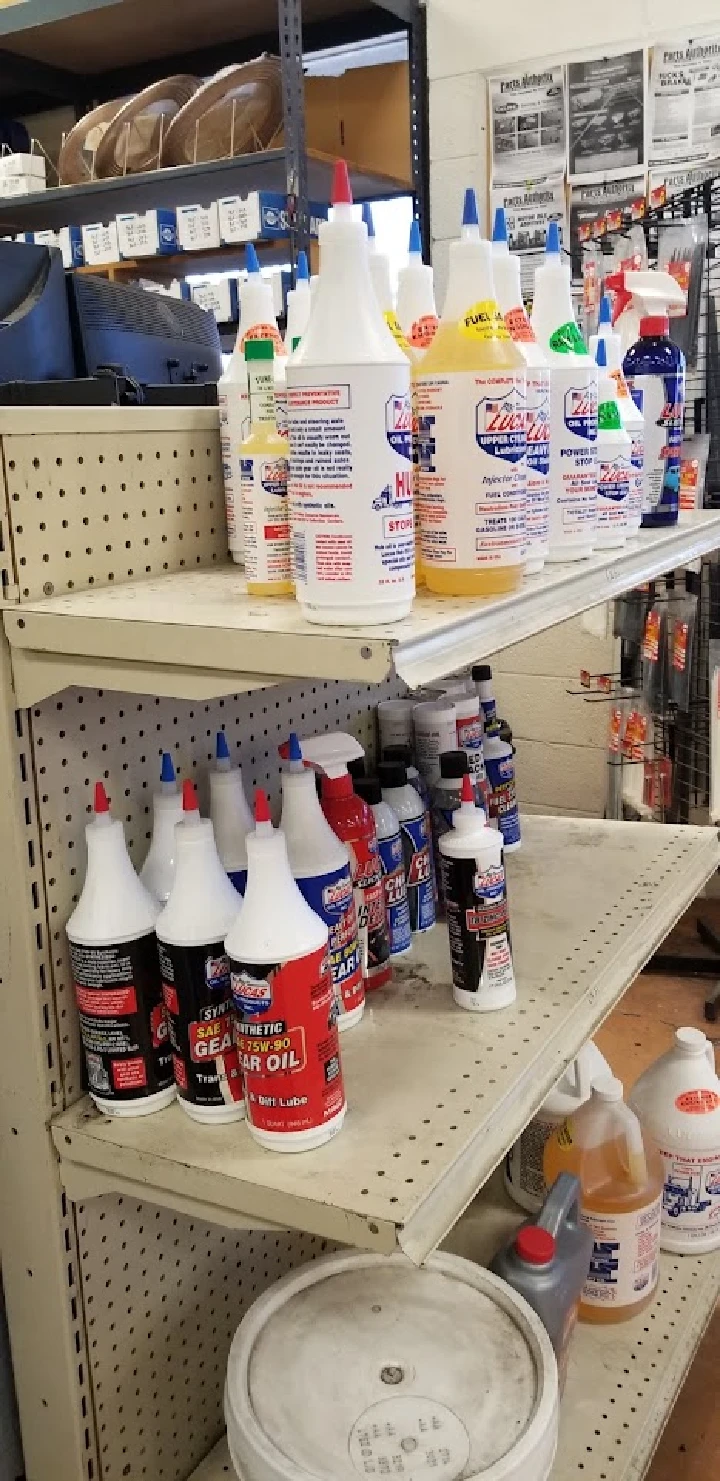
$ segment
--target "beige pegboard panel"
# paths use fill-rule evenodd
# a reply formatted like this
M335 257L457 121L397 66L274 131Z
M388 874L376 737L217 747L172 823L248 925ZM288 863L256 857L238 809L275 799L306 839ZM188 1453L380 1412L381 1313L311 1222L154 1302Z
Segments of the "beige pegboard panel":
M27 430L8 432L0 412L0 437L5 494L7 598L23 601L210 564L226 558L227 544L217 411L211 409L165 410L111 408L93 413L37 408Z
M239 1235L126 1198L105 1197L77 1206L78 1228L82 1251L82 1284L102 1481L183 1481L218 1439L223 1429L222 1402L227 1353L235 1330L247 1307L273 1282L289 1270L335 1247L314 1236L292 1233L247 1232Z

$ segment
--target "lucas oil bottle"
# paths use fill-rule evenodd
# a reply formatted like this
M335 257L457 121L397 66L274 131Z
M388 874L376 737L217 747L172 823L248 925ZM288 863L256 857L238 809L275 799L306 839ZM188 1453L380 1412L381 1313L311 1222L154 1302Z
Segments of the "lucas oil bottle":
M435 926L435 895L431 851L431 838L427 825L426 809L420 796L409 783L405 767L401 763L385 761L379 764L378 771L383 801L387 802L399 820L412 933L422 934Z
M136 874L127 851L122 822L112 819L103 783L95 783L94 818L86 827L87 867L82 893L67 925L71 965L91 1097L101 1112L117 1116L141 1116L168 1105L175 1096L171 1055L162 992L155 927L159 906Z
M247 591L250 596L283 596L293 593L287 487L288 473L288 438L279 435L276 424L273 374L273 343L268 339L252 339L245 345L250 404L250 431L240 446L240 479Z
M288 351L292 350L296 340L300 340L306 329L309 320L311 301L310 281L307 254L301 249L297 255L295 278L295 287L288 290L286 302L286 325L285 346Z
M381 862L372 808L355 793L347 763L363 756L363 749L353 737L339 731L302 740L304 758L322 773L321 808L333 831L349 850L357 916L363 978L366 991L385 985L391 978L390 941Z
M570 269L562 260L558 222L552 221L548 224L544 262L537 268L531 323L538 341L547 355L550 368L550 504L548 561L567 561L589 556L593 551L596 507L597 370L577 327L572 303Z
M404 955L411 949L412 937L403 845L398 817L388 802L383 799L380 782L377 777L368 778L363 776L353 778L357 795L369 805L374 817L382 869L390 939L390 950L393 957Z
M520 259L509 251L507 227L504 207L498 207L494 217L492 247L493 276L498 304L507 328L523 359L526 369L526 399L525 406L527 427L526 474L527 511L526 520L525 575L533 575L542 571L548 551L549 530L549 457L550 376L546 354L538 343L523 303L521 288Z
M244 893L247 871L246 835L254 826L252 814L245 795L241 767L232 765L226 737L222 730L216 735L216 763L209 773L210 801L210 815L213 825L217 849L222 863L234 887L240 894Z
M615 380L610 376L607 367L607 351L605 341L599 338L596 348L596 359L599 377L598 398L598 434L597 443L598 477L595 544L598 549L621 547L626 543L632 471L632 444L630 436L622 423Z
M285 836L291 871L305 900L328 928L330 966L338 1013L338 1027L341 1032L359 1022L364 1012L365 995L356 911L350 867L350 852L333 831L323 813L317 796L314 770L305 766L298 737L292 733L282 774L282 806L281 827Z
M679 514L679 488L685 401L685 358L682 351L669 337L669 319L662 304L659 311L640 320L640 337L626 353L623 368L631 393L642 391L645 423L645 446L642 527L666 526L677 523Z
M141 880L160 905L164 905L169 897L174 875L175 861L175 826L182 816L182 802L170 753L163 753L160 780L160 790L153 794L153 828L150 848L140 873Z
M502 840L498 832L486 826L482 811L476 805L470 776L464 776L461 806L452 814L452 828L440 840L442 886L448 925L454 999L458 1006L474 1012L493 1011L506 1007L515 1000L516 992L512 958Z
M346 1110L337 1025L337 1010L329 963L327 927L306 902L292 877L283 832L272 827L266 793L256 792L255 828L248 836L248 881L241 909L224 943L230 964L232 996L238 1016L237 1043L245 1082L248 1125L255 1140L263 1147L282 1152L302 1151L325 1143L341 1130Z
M629 497L627 515L627 533L629 537L636 533L641 523L644 482L644 399L642 390L637 385L631 395L623 370L622 359L621 336L612 329L612 309L608 295L603 295L600 305L597 334L590 336L590 353L596 357L597 344L602 340L605 345L607 368L616 385L618 405L622 426L631 438L631 464Z
M319 226L322 268L307 329L288 366L289 489L296 595L305 619L328 624L381 623L407 617L415 594L410 360L394 340L378 306L370 277L366 227L354 217L346 164L338 160L335 169L332 218Z
M217 852L211 820L200 818L194 784L187 779L183 786L183 819L176 827L176 865L172 891L156 925L163 992L173 1056L173 1069L180 1106L191 1118L199 1122L224 1123L241 1119L245 1113L242 1079L235 1039L229 966L223 939L240 909L241 898L226 875Z
M423 263L420 227L418 220L413 218L410 229L407 263L398 273L397 316L402 331L418 363L433 340L438 326L432 266Z
M526 501L525 368L521 353L512 340L496 303L489 242L480 241L475 194L466 192L462 239L451 244L448 288L441 321L419 369L416 384L419 494L422 562L429 590L445 595L486 595L515 590L522 578Z

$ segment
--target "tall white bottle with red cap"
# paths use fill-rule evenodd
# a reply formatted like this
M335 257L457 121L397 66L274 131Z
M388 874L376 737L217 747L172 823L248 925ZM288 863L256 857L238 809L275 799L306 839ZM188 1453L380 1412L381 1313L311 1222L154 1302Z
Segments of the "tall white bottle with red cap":
M210 798L210 815L213 826L218 854L232 884L240 894L244 893L247 871L246 835L254 828L253 817L245 793L241 767L232 765L227 739L223 730L216 735L216 762L209 774Z
M176 855L174 880L170 896L156 923L163 995L168 1021L178 1099L183 1110L195 1121L221 1123L239 1120L245 1115L242 1079L235 1039L229 965L223 939L240 909L241 899L227 877L218 855L210 819L200 818L194 784L188 779L183 783L183 820L176 825Z
M162 758L159 791L153 794L153 831L149 850L140 873L141 880L160 905L164 905L169 897L174 875L175 843L175 826L182 816L182 801L179 791L172 759L169 753L163 753Z
M527 447L525 459L527 508L526 519L525 575L533 575L542 571L549 549L549 460L550 374L546 355L538 343L523 303L519 258L509 250L507 227L504 207L499 207L495 212L492 243L493 276L497 301L508 330L526 365L526 393Z
M411 224L407 262L398 274L397 307L397 317L400 327L416 358L419 363L434 338L438 325L438 318L435 300L433 270L429 264L423 263L420 227L418 220L414 218Z
M336 625L391 621L408 615L415 591L412 468L412 424L409 360L390 335L377 302L370 277L366 227L354 218L346 164L340 160L335 167L332 219L320 225L321 272L306 333L288 365L289 490L296 594L304 615L309 621Z
M95 783L94 818L86 827L87 869L81 896L67 924L71 964L91 1096L100 1110L114 1116L141 1116L164 1107L176 1096L162 991L155 927L159 905L138 878L127 851L122 822L112 819L103 782Z
M235 346L229 364L217 383L229 552L236 563L244 564L244 552L239 449L250 430L250 410L247 371L244 352L245 342L251 338L271 339L275 354L274 364L276 408L279 412L278 425L284 430L286 424L284 363L286 351L277 327L270 282L262 278L255 248L250 243L246 248L246 277L240 285L240 318Z
M295 1152L317 1147L332 1138L342 1127L346 1106L340 1057L336 1004L329 962L327 926L306 902L292 875L283 832L272 827L266 794L258 789L255 805L255 829L247 836L248 880L242 907L224 943L230 962L232 993L239 1018L237 1041L245 1081L248 1124L255 1141L272 1151Z

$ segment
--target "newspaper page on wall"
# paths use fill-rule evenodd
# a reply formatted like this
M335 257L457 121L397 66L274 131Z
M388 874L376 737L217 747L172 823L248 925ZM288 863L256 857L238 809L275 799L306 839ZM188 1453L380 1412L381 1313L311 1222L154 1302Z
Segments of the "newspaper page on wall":
M649 155L651 164L710 161L720 154L720 35L714 38L655 44L653 48L651 75L651 131Z
M567 81L569 178L573 180L596 180L601 176L611 173L614 179L634 173L646 163L645 132L647 80L647 53L641 49L615 56L597 58L569 64Z
M651 209L662 207L671 198L697 186L720 175L720 155L702 164L686 164L674 165L668 164L650 169L648 187L648 204Z
M489 78L491 137L492 183L519 183L565 172L565 132L564 69L559 65Z
M640 220L645 209L646 177L644 172L638 172L635 176L573 186L570 195L570 230L573 276L579 276L581 271L581 245L586 235L591 236L602 235L605 231L618 229L625 220L634 215Z
M493 218L497 207L504 207L505 211L510 250L521 253L544 250L547 224L550 219L557 219L561 224L563 239L567 242L567 214L564 176L558 175L539 182L529 182L523 185L494 185L491 190L491 206Z

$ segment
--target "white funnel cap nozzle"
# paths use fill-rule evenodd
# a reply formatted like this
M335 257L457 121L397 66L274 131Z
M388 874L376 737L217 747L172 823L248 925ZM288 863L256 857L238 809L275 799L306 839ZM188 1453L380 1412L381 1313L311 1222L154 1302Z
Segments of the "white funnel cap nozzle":
M302 739L302 753L304 760L329 777L345 775L349 761L364 757L364 749L355 738L346 733L334 732Z

